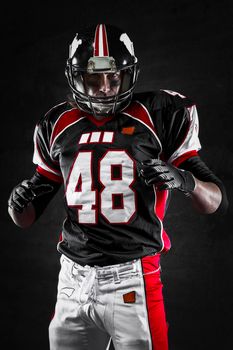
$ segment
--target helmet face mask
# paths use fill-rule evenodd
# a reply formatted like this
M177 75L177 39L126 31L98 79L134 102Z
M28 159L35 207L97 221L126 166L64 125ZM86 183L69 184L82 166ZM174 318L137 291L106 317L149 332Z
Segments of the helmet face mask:
M133 45L128 36L119 29L108 25L97 25L97 28L90 28L85 32L77 34L70 47L70 56L67 61L66 72L67 79L75 100L78 107L86 112L93 114L98 119L104 117L111 116L127 107L130 103L137 79L138 74L137 59L134 55ZM102 35L101 40L97 38Z

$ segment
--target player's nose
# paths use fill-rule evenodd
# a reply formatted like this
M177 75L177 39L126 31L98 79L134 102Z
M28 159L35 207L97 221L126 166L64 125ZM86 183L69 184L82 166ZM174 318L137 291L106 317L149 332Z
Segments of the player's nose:
M107 75L106 74L102 74L101 76L100 85L100 91L103 93L108 94L106 93L110 92L111 88L109 79Z

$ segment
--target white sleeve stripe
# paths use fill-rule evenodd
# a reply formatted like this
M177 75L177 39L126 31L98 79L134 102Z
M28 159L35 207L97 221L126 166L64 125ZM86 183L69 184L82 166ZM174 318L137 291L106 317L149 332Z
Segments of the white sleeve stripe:
M52 169L48 167L43 163L38 164L37 162L37 165L42 168L48 172L53 174L59 177L62 177L61 173L56 172L52 170Z
M58 171L56 171L50 167L46 165L39 153L37 146L36 138L36 134L38 127L39 126L36 126L33 138L34 142L34 146L33 163L37 165L38 165L45 170L54 174L58 176L61 176L61 173Z
M178 92L170 90L161 89L161 91L163 91L173 96L176 96L177 95L182 98L186 98L187 97L183 95Z
M199 130L199 126L197 110L195 105L192 106L187 108L189 110L190 116L190 123L188 131L186 136L182 143L178 148L171 156L168 160L169 164L170 163L174 162L174 160L186 153L194 150L198 151L201 149L201 145L198 136Z
M56 175L61 177L61 173L52 169L51 168L50 166L49 168L41 158L37 150L34 152L33 159L33 163L39 166L45 170Z

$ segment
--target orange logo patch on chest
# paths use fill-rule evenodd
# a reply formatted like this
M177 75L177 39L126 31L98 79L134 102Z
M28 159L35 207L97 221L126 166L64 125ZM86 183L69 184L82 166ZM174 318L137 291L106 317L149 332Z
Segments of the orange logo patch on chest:
M135 291L133 291L128 293L127 293L123 295L124 304L125 303L135 303L136 299L136 295Z
M134 133L135 129L135 127L133 126L131 127L123 127L121 131L122 134L132 135Z

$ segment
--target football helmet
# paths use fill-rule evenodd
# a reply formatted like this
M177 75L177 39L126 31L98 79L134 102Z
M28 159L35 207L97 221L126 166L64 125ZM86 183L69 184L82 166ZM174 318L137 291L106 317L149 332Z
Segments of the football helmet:
M115 26L102 24L90 27L77 33L70 46L69 53L65 73L74 98L79 108L84 111L92 114L97 118L110 116L125 109L129 104L131 100L133 91L135 87L139 71L137 59L134 52L133 43L125 32Z

